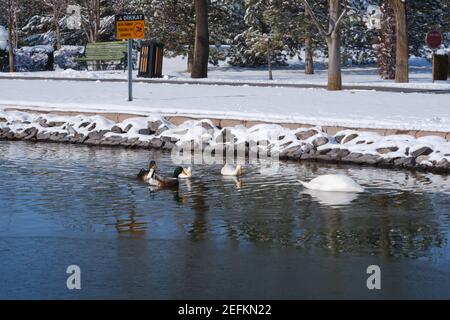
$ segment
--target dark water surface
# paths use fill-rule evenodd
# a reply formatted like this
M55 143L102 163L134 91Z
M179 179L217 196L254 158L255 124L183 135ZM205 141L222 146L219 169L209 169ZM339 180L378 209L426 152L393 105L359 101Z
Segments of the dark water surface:
M192 179L182 181L179 190L152 190L135 179L135 175L151 158L157 160L161 172L168 175L175 168L168 153L71 145L0 141L0 298L62 299L83 298L160 298L164 299L235 298L450 298L450 179L444 176L360 167L291 163L280 163L279 169L268 167L264 163L245 166L245 175L238 181L220 176L220 166L194 165ZM367 192L358 195L350 194L307 192L297 183L298 179L308 179L324 173L345 173L367 188ZM382 289L377 292L366 288L366 268L373 264L380 265L382 274ZM66 267L72 264L79 265L82 271L82 289L70 291L66 287Z

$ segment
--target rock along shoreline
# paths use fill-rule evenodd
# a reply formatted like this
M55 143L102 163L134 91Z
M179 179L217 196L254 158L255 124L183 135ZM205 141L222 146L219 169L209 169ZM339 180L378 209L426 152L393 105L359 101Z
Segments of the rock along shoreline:
M131 118L118 123L97 115L93 116L62 116L50 114L39 114L16 111L0 111L0 140L13 140L36 141L82 144L96 146L114 146L131 148L158 149L169 151L177 147L186 150L194 150L198 147L221 147L225 150L232 148L245 150L247 154L252 151L278 155L281 160L312 161L341 164L366 165L384 168L406 169L448 175L450 171L450 142L439 136L427 136L418 138L408 135L400 135L382 136L377 133L357 130L343 130L333 135L328 134L318 127L290 129L274 124L258 124L250 128L240 125L222 128L216 127L209 119L197 120L188 120L177 126L171 123L159 115Z

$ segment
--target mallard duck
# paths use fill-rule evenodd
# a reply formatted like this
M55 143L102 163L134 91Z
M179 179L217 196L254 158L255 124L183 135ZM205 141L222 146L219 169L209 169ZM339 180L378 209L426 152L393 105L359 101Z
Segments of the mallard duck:
M340 192L363 192L364 188L354 181L354 180L347 176L338 174L330 174L328 175L323 175L315 178L308 182L299 181L304 187L308 189L321 191Z
M192 171L190 167L186 168L180 167L181 166L177 167L176 167L174 171L173 177L182 178L188 178L192 177Z
M243 174L243 170L242 165L238 164L239 165L235 166L229 164L225 164L223 168L221 170L221 174L225 176L238 176Z
M153 186L160 187L173 187L178 186L178 179L174 171L174 177L168 178L162 176L157 174L156 172L157 166L155 161L151 161L149 165L149 170L141 169L141 170L138 175L138 178L142 181L147 183Z

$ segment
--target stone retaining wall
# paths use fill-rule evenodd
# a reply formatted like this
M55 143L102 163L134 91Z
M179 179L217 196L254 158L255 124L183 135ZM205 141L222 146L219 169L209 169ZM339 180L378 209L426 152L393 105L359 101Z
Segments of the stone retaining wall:
M381 128L355 128L336 126L321 126L322 130L328 134L333 135L343 130L350 129L361 131L365 131L377 133L382 136L395 135L410 135L417 138L428 136L440 136L450 142L450 132L416 130L385 129ZM137 117L147 117L147 115L139 114L115 113L82 112L62 111L47 111L37 110L30 108L14 108L10 107L5 109L5 111L19 111L38 114L52 114L66 116L84 115L89 116L99 115L114 122L121 122L127 119ZM250 120L228 119L223 119L209 118L218 128L233 127L231 126L242 125L249 128L257 124L268 124L270 122ZM269 124L277 124L289 129L306 128L314 127L314 124L303 123L271 122ZM166 116L166 119L173 124L178 125L190 120L198 120L199 118L184 116Z
M234 147L242 147L248 152L266 152L279 155L280 159L302 161L316 161L362 165L425 171L446 174L450 173L450 142L446 141L443 135L424 136L414 135L403 132L399 135L383 135L375 131L359 130L341 130L337 132L318 127L303 127L293 124L289 127L246 121L244 126L242 122L234 122L230 120L191 120L181 117L135 117L137 115L109 114L102 117L93 114L83 115L72 113L29 113L10 110L0 114L0 139L9 140L44 141L67 143L75 143L100 146L118 146L132 148L152 148L166 150L171 150L177 146L186 150L186 145L223 146L224 150ZM252 146L257 149L251 151Z

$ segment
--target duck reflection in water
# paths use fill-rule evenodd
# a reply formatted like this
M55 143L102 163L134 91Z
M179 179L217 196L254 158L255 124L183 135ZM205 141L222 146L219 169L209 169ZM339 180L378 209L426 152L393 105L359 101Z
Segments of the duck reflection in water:
M147 229L147 221L138 219L144 217L144 215L139 215L132 209L129 213L127 218L117 217L115 225L116 229L119 234L127 233L134 234L145 234Z

